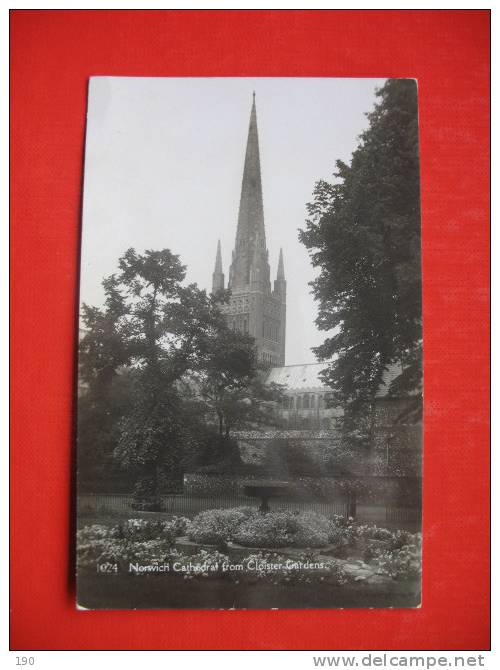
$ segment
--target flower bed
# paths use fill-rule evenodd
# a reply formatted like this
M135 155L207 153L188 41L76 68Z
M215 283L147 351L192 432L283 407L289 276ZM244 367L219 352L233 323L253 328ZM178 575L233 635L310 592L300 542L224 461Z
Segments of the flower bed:
M162 561L167 559L177 536L185 534L190 521L183 517L175 517L169 521L131 519L111 527L97 524L85 527L77 532L77 564L78 570L95 569L98 564L109 563L126 568L130 561Z
M321 547L328 544L331 530L331 522L323 515L313 512L273 512L263 515L253 508L240 507L227 510L211 510L198 514L191 523L187 533L189 540L203 544L223 545L231 541L244 546L277 548L284 547Z
M369 580L375 576L396 580L411 580L419 578L421 566L421 535L399 530L394 532L372 525L354 523L341 517L328 518L313 512L277 512L261 515L252 508L243 507L226 510L212 510L200 514L192 521L179 516L169 521L131 519L113 526L95 525L85 527L78 532L77 557L79 570L92 570L104 563L116 565L119 571L129 571L130 563L194 563L205 555L220 557L212 562L221 564L237 559L243 567L239 570L241 579L261 579L257 574L247 575L248 562L262 556L262 571L271 579L273 568L267 566L266 561L280 563L278 581L301 581L302 575L290 573L287 561L303 562L319 557L326 567L320 570L297 570L313 580L331 579L341 585L340 568L345 577ZM187 541L186 533L190 541L187 549L181 543Z

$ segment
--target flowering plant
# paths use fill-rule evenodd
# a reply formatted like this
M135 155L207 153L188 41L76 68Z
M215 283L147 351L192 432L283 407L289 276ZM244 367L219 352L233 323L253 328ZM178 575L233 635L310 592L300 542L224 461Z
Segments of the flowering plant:
M302 512L294 513L283 511L281 512L273 512L263 515L254 515L242 522L235 530L233 538L236 542L245 546L284 547L292 546L307 547L320 547L328 544L328 537L329 523L327 518L322 515L312 512Z
M196 542L210 544L223 544L232 539L236 529L244 520L256 515L257 513L255 509L247 507L240 507L238 508L209 510L201 513L196 516L189 525L187 532L189 539Z
M403 547L389 551L380 552L375 558L375 563L378 567L379 572L390 576L395 579L411 579L420 577L421 573L421 554L420 549L414 546L403 546Z

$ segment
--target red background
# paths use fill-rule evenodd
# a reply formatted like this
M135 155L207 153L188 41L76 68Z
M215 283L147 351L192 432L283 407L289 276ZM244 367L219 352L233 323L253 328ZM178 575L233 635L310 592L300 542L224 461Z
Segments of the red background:
M12 389L11 503L12 525L12 647L18 649L486 649L489 643L489 11L31 11L11 12L12 153L11 205ZM74 588L70 574L72 439L75 332L81 195L87 84L90 75L221 76L416 77L419 85L422 191L425 357L424 563L423 607L417 610L245 611L238 612L168 611L77 612L74 606Z

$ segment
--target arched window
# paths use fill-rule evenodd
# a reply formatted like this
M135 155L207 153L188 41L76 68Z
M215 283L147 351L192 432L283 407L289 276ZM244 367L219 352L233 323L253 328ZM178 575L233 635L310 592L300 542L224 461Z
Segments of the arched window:
M297 409L302 409L302 398L300 395L296 397L296 405Z
M303 408L305 409L309 409L310 405L310 401L309 394L304 394L303 399Z

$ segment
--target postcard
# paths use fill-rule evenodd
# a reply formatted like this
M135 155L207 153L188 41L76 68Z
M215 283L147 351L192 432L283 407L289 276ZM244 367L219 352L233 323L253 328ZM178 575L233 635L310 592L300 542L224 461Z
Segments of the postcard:
M77 462L77 607L83 609L171 609L412 608L420 607L422 534L422 287L417 82L412 79L257 78L150 78L102 76L90 78L85 153L79 326Z

